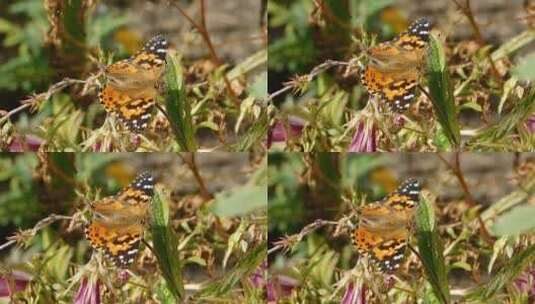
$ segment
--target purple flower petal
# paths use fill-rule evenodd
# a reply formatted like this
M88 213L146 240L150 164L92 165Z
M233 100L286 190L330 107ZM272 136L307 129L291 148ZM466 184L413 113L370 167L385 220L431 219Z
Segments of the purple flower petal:
M277 302L281 299L291 294L292 290L298 286L299 282L296 280L290 277L282 275L275 275L270 278L267 283L267 298L268 302Z
M285 123L281 122L282 121L277 121L268 131L268 136L267 140L268 144L268 148L271 147L273 142L283 142L287 141L288 137L288 132L287 132ZM290 129L290 137L299 137L301 134L305 124L305 121L297 117L289 116L288 119L288 125Z
M535 267L532 267L532 268L526 271L520 275L514 280L514 284L517 289L522 292L525 292L532 296L535 296Z
M348 152L377 152L377 128L372 120L363 120L358 123L357 129L354 135L350 146Z
M42 139L36 136L30 135L20 135L15 137L14 137L10 144L9 143L8 151L11 152L37 151L43 143Z
M100 283L98 280L95 282L86 278L84 278L81 283L78 291L74 300L74 304L101 304L100 295Z
M254 286L257 288L264 288L266 283L265 276L266 275L267 263L265 260L255 271L255 272L251 274L249 278Z
M530 133L535 133L535 114L532 114L527 120L525 124Z
M361 284L355 287L355 283L351 282L347 285L347 286L346 290L342 299L340 303L343 304L365 304L366 302L366 291L365 287Z
M29 275L23 272L18 271L14 271L6 277L0 277L0 297L10 297L13 293L21 291L25 289L31 279Z

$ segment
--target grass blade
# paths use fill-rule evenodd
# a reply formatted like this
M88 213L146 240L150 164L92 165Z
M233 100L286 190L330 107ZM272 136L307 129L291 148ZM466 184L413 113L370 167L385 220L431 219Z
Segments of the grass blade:
M428 84L430 91L431 99L440 124L444 132L450 143L456 147L460 146L460 129L457 122L457 110L455 105L453 88L449 77L445 54L441 43L434 35L430 35L430 48L428 59Z
M162 188L157 186L154 198L152 204L152 210L151 228L153 245L154 252L157 258L159 265L168 288L178 303L184 297L184 290L181 271L182 267L179 259L178 246L178 240L172 228L169 224L169 209L167 195L164 193Z
M232 270L228 272L221 278L209 284L195 296L195 299L201 300L201 303L203 298L220 297L227 295L240 280L246 279L260 267L261 263L266 259L267 251L267 243L263 242L240 259Z
M256 144L257 146L264 141L265 141L268 130L268 117L267 113L266 108L262 108L259 116L256 122L250 126L247 132L241 135L239 142L231 147L232 150L240 152L245 151L250 151Z
M195 133L192 121L191 110L191 105L187 102L183 80L182 66L178 57L174 55L168 55L166 60L167 66L165 77L166 89L166 106L168 113L168 117L177 142L182 151L186 151L193 152L197 150L197 144L195 138Z
M416 233L419 252L422 263L429 282L436 297L443 303L450 303L450 295L447 277L447 272L444 260L443 251L443 245L436 229L434 210L427 194L423 193L420 199L420 203L416 215Z
M508 264L507 264L494 276L491 279L487 284L479 289L474 293L468 296L468 299L487 302L492 296L507 284L512 282L517 276L521 274L523 270L535 261L535 245L531 245L523 251L513 256Z
M496 143L513 134L515 129L520 128L527 118L535 112L535 89L531 89L528 95L521 100L512 110L511 112L501 118L498 123L488 128L472 139L467 145L479 150L484 149L484 151L496 151ZM511 146L504 146L504 149L511 148ZM521 151L521 149L514 149L517 151Z

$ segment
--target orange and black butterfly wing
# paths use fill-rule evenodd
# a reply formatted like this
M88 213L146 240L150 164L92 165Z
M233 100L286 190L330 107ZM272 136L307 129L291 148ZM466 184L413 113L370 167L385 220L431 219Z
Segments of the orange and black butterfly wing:
M151 175L147 173L143 173L138 175L132 183L115 196L106 198L98 202L92 204L93 212L100 215L94 217L90 223L85 227L85 234L90 243L93 248L103 250L106 257L110 259L117 267L126 268L133 262L138 252L144 229L143 223L143 219L146 214L150 200L153 194L154 183Z
M418 83L418 79L417 68L415 67L408 71L402 71L403 77L396 75L401 71L388 72L370 64L368 64L362 71L360 75L361 83L365 86L369 93L379 95L386 103L391 110L398 113L401 113L407 110L415 97ZM400 34L391 41L379 45L376 47L386 54L393 56L397 53L414 52L420 54L425 47L429 39L429 34L431 25L428 20L421 18L412 23L406 31Z
M127 129L136 133L141 133L147 127L152 115L156 95L155 93L143 94L143 90L150 92L155 92L155 88L144 88L142 84L141 87L135 89L140 91L137 95L132 94L132 87L127 90L121 89L113 86L108 83L99 93L99 99L101 103L105 108L107 112L117 116ZM168 44L167 40L161 35L157 35L148 41L142 49L130 58L122 60L107 67L107 71L113 74L120 75L131 78L133 83L140 79L154 79L158 78L162 71L165 60ZM138 75L141 73L147 74L146 77Z

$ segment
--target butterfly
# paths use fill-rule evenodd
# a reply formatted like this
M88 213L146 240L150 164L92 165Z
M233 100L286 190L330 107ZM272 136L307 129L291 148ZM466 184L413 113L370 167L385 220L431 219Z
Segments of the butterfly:
M168 44L167 40L161 35L157 35L149 40L142 49L131 57L117 62L107 66L104 70L107 81L107 83L99 93L99 100L109 114L116 115L125 126L127 130L138 133L141 133L147 126L152 115L151 113L155 104L158 93L158 89L157 85L160 78L164 71L165 65L165 60Z
M425 62L426 48L429 37L431 24L428 20L421 18L412 23L406 31L400 34L391 41L381 43L373 47L366 51L369 62L362 71L360 75L361 82L366 88L369 93L377 95L395 112L401 113L407 110L414 99L416 95L416 89L420 72Z
M122 268L126 268L135 260L143 234L145 221L153 194L154 182L153 177L148 173L145 172L138 175L132 183L117 194L91 203L90 205L93 215L92 219L85 229L85 234L90 243L93 248L103 250L106 257L113 261L116 266Z
M353 232L353 242L360 255L367 256L376 267L382 272L387 273L395 271L399 266L404 257L410 232L409 225L412 219L419 200L420 188L419 182L413 179L408 179L393 192L380 201L364 205L359 209L360 219L358 226Z

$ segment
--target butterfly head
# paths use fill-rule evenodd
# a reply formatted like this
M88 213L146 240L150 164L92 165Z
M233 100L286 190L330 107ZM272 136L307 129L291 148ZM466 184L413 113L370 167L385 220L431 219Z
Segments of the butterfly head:
M168 42L163 35L159 34L149 40L145 45L143 49L144 51L155 55L161 60L165 60L167 50L168 46Z
M154 187L154 179L150 173L146 172L141 172L143 173L138 174L134 181L132 182L131 187L135 189L143 191L146 195L152 196L153 195Z
M425 18L419 18L410 25L408 29L408 33L411 35L417 36L418 37L425 41L429 41L429 35L431 27L431 25L430 21Z
M416 180L415 179L409 178L399 186L397 191L399 194L409 196L412 200L417 201L419 200L419 196L421 189L420 183Z

